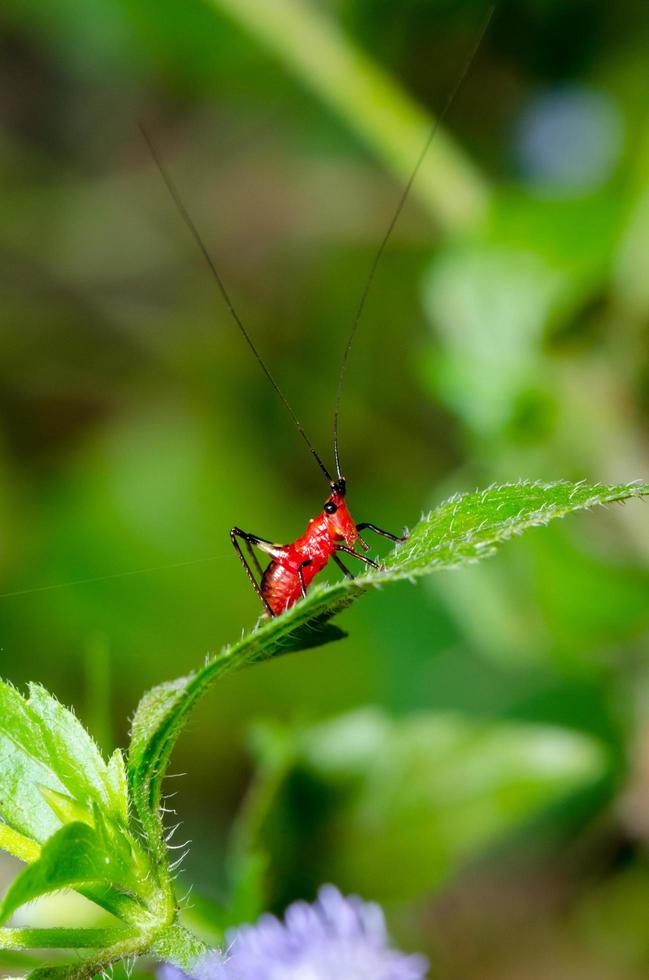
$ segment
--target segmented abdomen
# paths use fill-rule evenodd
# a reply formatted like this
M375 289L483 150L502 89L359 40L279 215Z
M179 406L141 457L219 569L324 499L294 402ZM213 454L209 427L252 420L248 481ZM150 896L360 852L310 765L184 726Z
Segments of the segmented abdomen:
M276 560L272 560L263 574L261 582L261 592L275 616L283 612L295 603L302 595L301 586L297 572L287 567Z

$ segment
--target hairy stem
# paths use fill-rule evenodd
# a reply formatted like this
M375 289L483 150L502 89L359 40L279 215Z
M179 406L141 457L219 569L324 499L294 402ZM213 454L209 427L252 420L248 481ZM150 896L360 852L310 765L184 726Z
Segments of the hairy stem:
M132 941L142 937L138 929L117 928L0 928L0 950L18 950L52 948L64 949L69 948L90 948L99 949L127 941Z

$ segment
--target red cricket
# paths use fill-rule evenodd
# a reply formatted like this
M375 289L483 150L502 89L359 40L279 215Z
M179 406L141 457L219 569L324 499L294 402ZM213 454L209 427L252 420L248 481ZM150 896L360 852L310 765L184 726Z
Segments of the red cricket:
M310 520L304 533L290 544L277 544L236 527L231 529L230 538L251 583L262 603L267 616L276 616L286 611L305 595L311 582L332 558L346 576L353 577L340 558L341 553L356 558L372 568L380 567L377 563L354 549L357 543L365 552L370 548L360 536L362 529L370 530L395 542L404 541L407 535L397 536L370 523L355 523L345 502L346 482L341 472L338 444L338 420L343 383L351 347L378 265L422 163L440 124L458 92L479 47L493 12L491 7L476 43L464 66L463 70L442 111L435 121L402 193L387 229L374 256L359 302L341 362L336 395L333 431L333 448L337 476L333 478L308 438L300 421L263 360L233 305L222 279L195 225L144 128L140 128L154 160L176 206L207 263L229 312L262 370L294 422L302 438L328 482L330 492L319 515ZM271 560L264 570L260 563L254 548L270 556ZM253 569L242 549L240 541L245 544Z
M265 375L291 417L301 436L328 482L330 491L320 515L310 520L303 535L290 544L277 544L236 527L231 529L230 538L251 583L269 616L279 615L305 596L307 587L332 558L347 577L354 577L339 557L340 553L353 556L372 568L380 567L376 562L355 550L357 542L365 552L369 547L360 536L360 530L370 530L395 542L404 541L406 536L397 536L371 523L355 523L346 504L346 481L341 472L338 445L338 419L343 380L352 343L378 263L424 154L422 153L390 226L376 254L356 314L343 356L338 381L334 418L333 441L336 475L334 479L311 443L300 421L263 360L233 305L222 279L194 223L161 161L153 144L144 128L139 127L172 198L202 253L232 317ZM254 548L270 556L270 563L263 570ZM244 542L250 557L250 563L239 542ZM434 136L434 128L425 150Z
M398 537L369 523L355 524L345 502L346 485L344 477L331 482L331 493L324 504L322 513L309 521L305 533L290 545L277 545L234 527L230 533L230 537L254 588L269 615L277 615L289 608L301 597L306 596L307 586L332 558L346 576L353 577L338 555L342 552L359 559L371 567L379 567L376 562L353 549L357 541L366 552L369 546L362 539L359 532L364 529L372 530L394 541L403 541L406 537ZM239 537L245 542L260 578L258 583L241 549ZM271 560L264 572L261 567L252 546L271 556Z

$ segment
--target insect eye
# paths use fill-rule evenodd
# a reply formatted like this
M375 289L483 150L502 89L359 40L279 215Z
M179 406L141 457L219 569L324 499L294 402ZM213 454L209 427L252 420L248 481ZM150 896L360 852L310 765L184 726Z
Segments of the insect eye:
M324 511L328 514L334 514L337 510L337 505L330 501L329 501L324 504Z

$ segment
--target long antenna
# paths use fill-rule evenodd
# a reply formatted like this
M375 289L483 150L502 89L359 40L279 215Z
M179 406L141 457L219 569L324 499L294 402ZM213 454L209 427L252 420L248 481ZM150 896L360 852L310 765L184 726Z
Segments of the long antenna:
M162 162L153 142L141 121L138 126L164 183L179 213L199 248L217 285L220 293L230 314L267 379L289 414L302 438L329 483L332 483L332 478L319 455L309 439L301 422L262 358L235 308L223 281L197 227L184 204L174 183Z
M337 478L341 480L341 473L338 440L338 424L343 386L351 348L380 262L392 233L404 207L421 166L441 124L444 120L463 84L484 38L496 6L495 3L489 7L477 39L463 67L461 74L447 98L442 110L435 120L400 197L387 229L376 251L356 310L351 329L342 358L336 394L333 430L333 449Z

